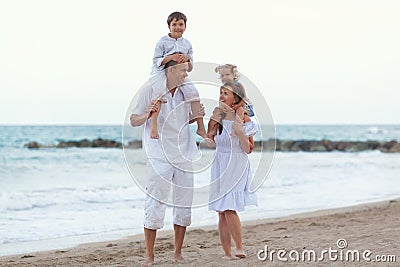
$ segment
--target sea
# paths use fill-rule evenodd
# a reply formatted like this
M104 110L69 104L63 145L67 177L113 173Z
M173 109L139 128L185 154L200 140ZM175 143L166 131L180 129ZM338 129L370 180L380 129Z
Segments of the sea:
M121 142L126 142L122 139L123 125L1 125L0 130L0 256L18 254L57 249L64 249L84 243L117 239L143 233L143 210L145 194L135 181L131 170L127 168L125 149L115 148L55 148L29 149L24 145L34 140L45 145L54 145L61 141L101 138ZM383 153L379 151L347 152L276 152L273 156L272 164L257 191L259 206L249 207L239 214L242 221L281 217L311 211L341 207L396 198L400 198L400 153ZM363 141L371 140L382 141L400 140L400 125L276 125L276 139L302 140ZM212 226L217 224L217 215L205 205L192 208L192 227ZM195 174L195 181L206 182L210 179L210 169L206 168ZM164 229L172 229L172 208L167 207ZM254 152L249 155L251 166L259 166L260 152ZM130 150L130 159L134 161L137 154L138 163L142 158L142 149ZM214 150L203 150L201 156L208 161L212 161ZM139 127L131 135L132 140L141 140L141 131ZM260 136L255 135L255 141L259 140Z

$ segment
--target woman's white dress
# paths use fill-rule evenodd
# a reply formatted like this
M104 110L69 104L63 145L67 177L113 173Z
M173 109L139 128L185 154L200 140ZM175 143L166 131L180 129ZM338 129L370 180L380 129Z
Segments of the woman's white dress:
M248 157L248 155L241 149L238 136L231 136L233 121L227 120L222 120L223 130L221 134L217 134L214 139L216 144L216 152L211 171L211 179L209 203L209 210L221 212L226 210L243 211L245 206L252 205L257 205L257 197L255 192L249 192L250 184L252 179L252 175ZM243 124L243 129L246 136L253 136L258 130L257 126L252 122L247 122Z

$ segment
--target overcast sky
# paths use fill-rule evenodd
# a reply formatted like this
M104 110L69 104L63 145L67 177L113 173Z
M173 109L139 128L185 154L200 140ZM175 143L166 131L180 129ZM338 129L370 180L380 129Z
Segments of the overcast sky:
M258 87L268 103L277 124L400 124L400 33L400 1L333 0L297 1L152 1L50 0L14 1L0 1L0 124L121 124L132 97L149 76L154 48L160 37L168 33L167 16L174 11L182 11L188 18L187 29L184 35L193 45L195 62L236 63L240 71Z

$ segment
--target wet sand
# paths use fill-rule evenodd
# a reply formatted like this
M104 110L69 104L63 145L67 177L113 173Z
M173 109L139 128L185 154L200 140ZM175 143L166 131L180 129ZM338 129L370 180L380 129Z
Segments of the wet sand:
M226 260L222 259L223 253L219 240L217 226L212 226L200 228L188 228L183 249L184 263L177 264L172 262L173 250L173 233L169 231L159 231L156 243L156 261L153 266L284 266L316 266L398 266L400 259L400 200L397 199L343 208L324 210L300 214L282 218L258 220L243 223L243 241L248 258L242 259ZM73 248L68 249L9 256L0 257L0 266L139 266L144 259L145 248L143 235L135 235L123 239L105 242L84 244ZM336 261L330 260L328 252L324 254L324 260L316 262L306 260L302 262L301 257L304 250L315 250L317 261L321 256L321 251L330 249L339 251L335 254L332 250L331 258L339 257ZM270 256L272 250L281 250L286 251L286 255L280 255L288 261L278 260L275 251L272 262L269 256L265 261L258 259L265 257L265 253L256 254L261 250L265 250L266 245ZM345 254L350 250L358 250L360 254L360 262L346 262ZM386 256L386 261L391 255L395 255L397 263L379 263L375 261L375 256ZM342 249L338 248L337 243L338 239L346 239L347 247ZM368 262L362 258L362 252L370 250L367 256L372 262ZM344 252L343 260L340 260L340 251ZM294 261L298 252L299 261ZM353 256L349 254L350 261Z

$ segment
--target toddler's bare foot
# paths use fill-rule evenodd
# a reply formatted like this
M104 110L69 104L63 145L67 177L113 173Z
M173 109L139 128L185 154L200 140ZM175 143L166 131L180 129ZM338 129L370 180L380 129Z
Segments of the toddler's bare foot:
M150 129L150 135L151 139L159 139L158 131L157 126L151 126Z
M141 265L141 267L152 267L152 266L154 262L154 258L146 258L146 259Z
M242 250L236 250L235 256L239 258L246 258L247 256L244 251L245 250L240 249Z

